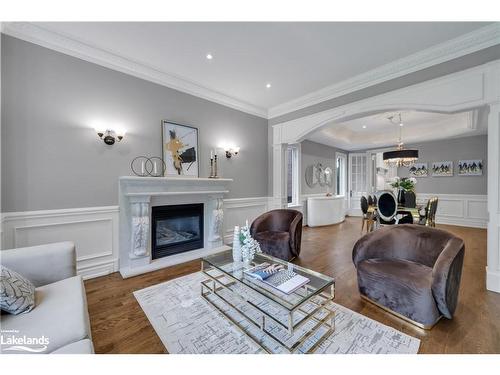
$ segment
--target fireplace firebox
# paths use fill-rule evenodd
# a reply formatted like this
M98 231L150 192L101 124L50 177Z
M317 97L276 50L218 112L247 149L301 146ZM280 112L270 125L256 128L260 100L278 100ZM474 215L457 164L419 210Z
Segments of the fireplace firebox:
M167 256L202 248L204 247L203 226L203 204L185 204L181 205L156 206L152 207L152 259L157 259Z

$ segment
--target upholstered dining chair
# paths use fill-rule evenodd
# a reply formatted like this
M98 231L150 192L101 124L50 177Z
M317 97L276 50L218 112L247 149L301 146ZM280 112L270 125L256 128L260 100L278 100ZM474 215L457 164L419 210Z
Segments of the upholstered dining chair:
M457 306L465 248L463 240L446 231L417 225L395 225L367 234L357 241L353 249L353 261L357 271L358 285L361 297L394 314L424 329L430 329L441 317L452 318Z
M377 213L376 217L378 226L388 225L392 225L397 223L396 217L397 213L397 202L395 197L392 192L387 190L388 191L382 191L378 193L377 202Z
M404 194L404 206L408 208L415 208L416 206L416 194L412 191L405 191Z
M284 260L289 261L299 256L301 248L301 241L303 216L301 212L290 209L275 209L261 215L253 221L250 228L250 232L252 236L260 245L263 252Z

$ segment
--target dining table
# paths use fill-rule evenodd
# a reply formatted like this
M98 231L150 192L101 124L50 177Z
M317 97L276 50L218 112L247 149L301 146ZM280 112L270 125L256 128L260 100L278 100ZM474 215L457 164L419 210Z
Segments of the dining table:
M420 212L423 207L423 205L416 205L416 207L411 207L399 206L398 204L397 211L397 215L406 215L410 214L412 216L414 224L418 224L420 221ZM377 205L371 205L368 208L367 213L371 216L372 220L374 220L377 209Z

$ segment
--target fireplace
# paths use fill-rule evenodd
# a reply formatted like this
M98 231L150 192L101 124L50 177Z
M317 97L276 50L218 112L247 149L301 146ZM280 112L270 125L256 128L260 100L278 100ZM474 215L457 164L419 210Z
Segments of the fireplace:
M156 206L152 207L152 259L156 259L172 255L202 248L204 247L203 228L203 220L204 216L203 209L203 204L185 204L179 205Z

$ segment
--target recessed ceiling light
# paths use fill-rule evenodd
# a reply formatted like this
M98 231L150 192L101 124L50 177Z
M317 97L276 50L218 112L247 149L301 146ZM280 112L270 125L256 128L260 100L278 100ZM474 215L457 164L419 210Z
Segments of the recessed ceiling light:
M213 55L209 53L209 54L206 55L206 57L208 60L212 60L213 59Z
M401 127L405 126L404 125L402 122L398 125Z
M271 83L267 83L266 86L266 88L269 88L267 89L271 88Z
M363 125L362 128L365 129L368 127L365 125Z

